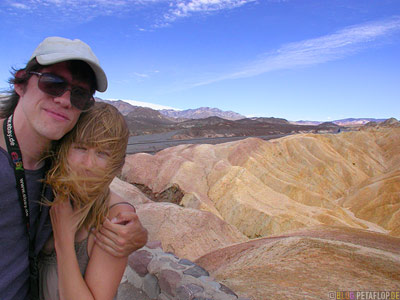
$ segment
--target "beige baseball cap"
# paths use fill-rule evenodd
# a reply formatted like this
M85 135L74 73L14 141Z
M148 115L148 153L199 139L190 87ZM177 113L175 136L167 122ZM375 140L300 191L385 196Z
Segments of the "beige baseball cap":
M97 91L104 92L107 88L107 78L104 71L101 67L98 59L87 44L78 39L71 40L66 38L58 37L48 37L40 43L33 53L30 59L36 58L37 62L42 65L49 65L68 60L80 60L86 62L91 67L95 74L97 83Z

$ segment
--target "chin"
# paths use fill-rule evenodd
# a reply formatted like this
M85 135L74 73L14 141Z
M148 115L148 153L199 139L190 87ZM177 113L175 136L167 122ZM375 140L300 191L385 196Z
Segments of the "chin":
M47 128L42 132L42 136L46 137L48 140L55 141L59 140L67 133L72 129L72 127L67 129L60 129L56 127L52 128L53 129Z
M53 134L49 134L48 133L47 138L52 141L57 141L61 139L65 134L66 133L55 133Z

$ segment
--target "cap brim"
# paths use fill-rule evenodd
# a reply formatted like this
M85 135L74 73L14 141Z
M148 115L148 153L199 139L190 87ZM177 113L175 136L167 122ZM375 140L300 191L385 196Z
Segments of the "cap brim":
M65 53L53 53L51 54L45 54L36 56L37 62L42 65L48 65L57 63L70 60L80 60L86 62L92 69L96 77L97 88L96 88L99 92L103 92L107 89L108 83L106 75L102 68L91 60L87 60L81 56L69 55Z

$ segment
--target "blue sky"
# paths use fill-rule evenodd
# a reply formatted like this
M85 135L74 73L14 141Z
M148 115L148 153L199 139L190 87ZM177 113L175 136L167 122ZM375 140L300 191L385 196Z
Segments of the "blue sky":
M38 44L47 36L58 36L81 39L90 45L98 57L109 78L109 90L95 95L104 99L128 99L181 109L195 108L205 106L234 111L249 116L279 117L291 120L314 120L325 121L351 117L400 118L400 0L288 0L284 1L274 0L98 0L87 1L65 0L1 0L0 5L0 82L0 88L6 88L11 67L23 67Z

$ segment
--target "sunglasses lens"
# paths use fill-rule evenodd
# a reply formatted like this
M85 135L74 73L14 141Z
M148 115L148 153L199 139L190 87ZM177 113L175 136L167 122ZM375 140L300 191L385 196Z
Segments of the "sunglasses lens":
M66 90L68 86L68 83L62 78L52 74L46 73L41 76L40 75L39 84L39 88L44 92L49 94L53 96L61 96Z
M77 108L81 110L86 110L90 108L94 103L94 100L90 92L85 89L77 87L74 87L71 92L71 104Z

